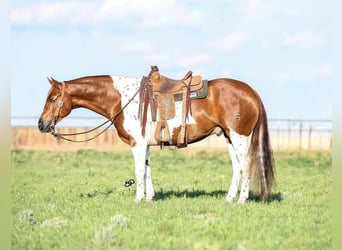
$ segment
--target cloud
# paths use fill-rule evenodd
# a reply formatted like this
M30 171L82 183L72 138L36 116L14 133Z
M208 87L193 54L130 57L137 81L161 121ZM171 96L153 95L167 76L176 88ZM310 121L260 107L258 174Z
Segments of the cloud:
M212 61L213 58L212 57L210 54L202 53L204 54L197 54L184 57L179 59L179 64L181 67L185 67L202 64L206 64Z
M286 46L290 47L294 47L302 49L312 49L319 48L323 46L325 42L323 35L319 32L312 30L304 30L304 31L288 35L284 38L284 40L283 44Z
M260 0L249 0L247 3L247 5L251 8L256 8L262 4L262 1Z
M217 49L230 52L235 50L240 47L248 41L249 41L251 36L250 33L246 32L236 32L225 36L219 39L214 42L214 45Z
M181 1L173 0L144 0L146 1L138 0L106 0L100 9L99 21L115 19L133 18L139 20L138 25L146 28L166 26L185 25L194 24L202 20L203 12L195 8L191 8L185 5Z
M158 51L154 53L146 55L146 59L150 65L162 65L166 68L171 67L175 67L175 66L179 67L184 68L191 66L191 68L197 67L201 65L206 65L213 60L213 59L212 55L204 53L190 54L187 53L178 48L172 48L170 49L162 52Z
M147 52L151 50L151 46L150 43L146 42L129 42L131 43L126 43L122 45L120 49L123 51L134 52Z
M333 70L333 69L332 65L328 64L321 64L323 65L316 66L313 70L314 77L315 76L325 78L332 78Z
M94 4L87 2L88 3L80 2L57 2L45 4L47 3L30 6L31 7L16 8L11 11L11 22L14 24L48 24L69 23L73 24L77 23L81 23L86 21L89 22L89 17L91 17L95 6Z
M197 24L203 20L203 12L196 8L184 5L182 1L174 0L106 0L102 3L94 2L72 1L36 4L28 7L14 8L11 12L11 20L13 24L27 25L28 24L79 24L83 25L94 24L107 24L111 25L113 21L132 22L135 26L146 28L187 25Z
M251 21L255 22L256 21L264 21L270 19L276 12L279 8L279 2L277 1L271 1L253 0L249 0L247 1L240 1L239 4L238 9L242 14L244 16Z

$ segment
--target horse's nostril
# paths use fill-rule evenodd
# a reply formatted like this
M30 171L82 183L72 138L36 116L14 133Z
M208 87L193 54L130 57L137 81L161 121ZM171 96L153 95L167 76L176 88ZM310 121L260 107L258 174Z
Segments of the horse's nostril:
M38 127L40 131L43 131L44 130L44 126L42 121L39 121L38 123Z

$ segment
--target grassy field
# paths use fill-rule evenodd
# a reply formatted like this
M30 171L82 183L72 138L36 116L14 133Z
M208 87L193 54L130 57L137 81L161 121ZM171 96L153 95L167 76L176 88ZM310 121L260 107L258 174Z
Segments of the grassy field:
M271 200L267 203L259 201L252 194L249 203L242 205L236 204L226 205L224 201L231 175L230 161L227 153L221 152L152 150L152 173L156 194L156 200L149 203L145 202L138 204L134 203L135 186L124 187L125 181L134 177L133 161L129 152L100 152L89 150L83 150L72 152L59 152L15 150L12 154L11 186L12 206L11 212L12 220L12 249L311 249L331 249L332 243L331 229L332 219L331 197L332 181L331 152L275 152L278 181Z

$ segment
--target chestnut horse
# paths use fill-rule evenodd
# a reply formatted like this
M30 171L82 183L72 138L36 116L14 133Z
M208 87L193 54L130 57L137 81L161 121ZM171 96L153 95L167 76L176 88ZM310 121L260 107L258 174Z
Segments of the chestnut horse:
M258 94L246 83L236 80L225 78L221 78L208 81L208 93L206 98L191 100L191 113L186 126L186 137L187 143L193 143L203 139L213 134L223 134L226 138L233 169L232 178L226 198L226 203L232 203L238 192L239 186L241 185L238 202L242 203L246 202L249 196L250 177L253 173L256 191L260 198L265 199L270 197L272 186L275 180L275 171L272 151L270 145L266 114L263 104ZM104 75L102 76L89 76L67 81L60 82L54 79L48 79L51 85L42 114L39 119L38 126L40 131L54 134L56 124L70 113L72 109L83 107L93 111L113 121L115 127L120 138L130 146L134 157L136 182L137 186L135 199L138 203L144 198L146 189L146 200L151 201L155 195L151 177L150 156L149 150L153 140L154 126L150 114L147 119L144 136L142 135L141 122L138 117L139 101L138 92L140 88L141 79ZM177 138L180 131L180 124L170 121L169 127L173 138ZM152 83L151 72L146 82ZM154 72L154 79L158 76L159 72Z

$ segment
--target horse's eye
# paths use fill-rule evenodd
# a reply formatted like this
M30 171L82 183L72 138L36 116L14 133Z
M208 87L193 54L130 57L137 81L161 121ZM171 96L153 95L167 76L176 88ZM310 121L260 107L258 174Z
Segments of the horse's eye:
M51 97L50 100L51 103L55 103L57 99L57 96L53 97Z

